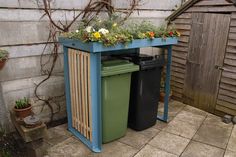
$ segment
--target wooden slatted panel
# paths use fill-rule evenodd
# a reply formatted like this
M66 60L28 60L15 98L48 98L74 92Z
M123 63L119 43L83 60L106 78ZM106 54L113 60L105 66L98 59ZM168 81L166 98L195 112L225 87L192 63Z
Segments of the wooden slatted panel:
M69 61L70 83L71 106L72 116L72 127L79 131L81 134L89 140L92 141L92 124L91 120L92 116L91 111L91 104L90 73L90 57L89 53L83 52L77 50L71 49L69 49L68 55Z
M191 20L190 19L182 18L176 18L173 22L173 23L178 24L190 24L191 22Z
M185 76L186 68L186 59L188 51L189 44L189 40L191 25L191 20L192 14L190 13L183 13L174 20L173 23L175 23L175 26L178 32L179 31L181 34L181 36L177 45L173 46L172 57L171 77L171 88L173 96L175 99L180 100L182 99L183 89L184 84L183 84Z
M236 87L236 79L228 78L223 76L221 79L221 83L223 83L231 85L235 85Z
M206 6L204 7L194 6L188 9L186 12L200 12L215 13L227 13L234 12L236 11L236 7L232 5L228 6Z
M233 4L228 2L224 0L204 0L200 1L193 6L232 6Z
M236 33L236 27L231 26L230 29L230 33Z

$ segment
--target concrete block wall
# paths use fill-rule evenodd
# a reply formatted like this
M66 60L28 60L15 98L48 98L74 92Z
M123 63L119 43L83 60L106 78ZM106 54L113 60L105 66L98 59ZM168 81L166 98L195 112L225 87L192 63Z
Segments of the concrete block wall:
M49 23L47 17L41 18L44 13L42 9L42 0L12 0L8 1L4 0L0 0L0 48L8 50L10 53L9 59L4 69L0 73L0 119L1 117L0 123L5 123L8 121L9 111L13 106L16 99L24 97L30 97L35 102L34 109L35 113L42 117L45 121L49 121L50 116L50 112L49 108L39 101L35 101L34 90L35 84L47 76L42 75L40 69L40 55L47 41L49 29ZM176 5L180 6L181 0L143 0L141 6L132 15L130 19L139 20L143 19L153 21L155 24L160 25L165 24L165 19L176 7ZM45 83L39 90L40 96L45 97L59 96L64 94L63 62L62 49L60 49L60 53L52 78ZM56 10L53 14L53 19L62 21L63 23L66 20L70 21L73 17L75 13L79 13L87 4L89 0L72 0L68 1L64 0L52 0L51 8ZM60 119L66 117L65 101L65 97L59 97L58 99L54 100L53 107L56 113L56 119ZM129 1L112 0L115 7L119 9L126 9L129 5ZM45 51L44 59L47 59L48 55L53 47L50 44ZM144 49L143 53L154 53L154 49Z

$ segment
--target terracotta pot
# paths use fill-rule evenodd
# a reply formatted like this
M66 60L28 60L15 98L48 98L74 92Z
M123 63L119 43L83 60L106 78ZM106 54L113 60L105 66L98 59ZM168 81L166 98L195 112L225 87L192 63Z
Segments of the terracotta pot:
M0 63L0 70L3 68L7 60L5 59L3 60L1 60Z
M160 97L159 101L162 102L164 102L165 97L165 93L164 92L160 92ZM169 101L170 101L172 94L170 92L169 97Z
M24 118L31 115L32 113L32 106L33 105L29 104L29 107L22 109L16 109L14 106L13 110L15 111L16 116L23 119Z

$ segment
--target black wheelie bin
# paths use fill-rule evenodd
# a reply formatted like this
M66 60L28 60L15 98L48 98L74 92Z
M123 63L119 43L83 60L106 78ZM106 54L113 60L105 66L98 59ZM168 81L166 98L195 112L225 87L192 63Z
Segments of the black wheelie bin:
M154 125L155 125L157 117L158 106L160 91L161 72L165 61L163 55L157 56L151 56L145 55L139 54L141 55L135 55L127 57L125 57L130 59L128 60L132 60L132 62L140 66L140 71L137 71L132 73L131 82L130 101L129 105L128 126L133 129L139 131L146 129Z

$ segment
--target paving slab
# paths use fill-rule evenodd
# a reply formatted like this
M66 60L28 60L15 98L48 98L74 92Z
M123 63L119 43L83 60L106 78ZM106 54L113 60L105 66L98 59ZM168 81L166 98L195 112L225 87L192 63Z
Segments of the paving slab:
M223 157L224 151L225 150L215 147L205 144L197 142L191 141L190 143L185 150L181 156L182 157Z
M155 125L152 127L159 130L163 130L166 126L167 128L169 121L168 123L158 120L157 120Z
M232 151L236 152L236 126L235 124L231 134L227 147L227 149Z
M172 154L179 155L182 153L190 141L190 140L179 136L162 131L160 133L149 142L149 146L150 145L156 148L163 150Z
M185 111L195 114L203 116L207 116L209 114L207 112L196 108L188 105L187 105L182 109Z
M138 133L142 134L147 137L151 139L152 138L157 135L160 131L160 130L153 127L146 129L142 131L138 131Z
M88 154L92 152L81 142L77 138L73 137L71 137L66 140L48 149L48 156L51 157L84 157L88 155Z
M230 128L232 129L233 127L232 123L228 124L227 124L223 122L222 123L222 118L215 115L209 113L206 118L204 122L204 124L208 125L212 125L221 127Z
M202 142L203 143L208 144L225 149L227 145L231 132L232 129L230 128L225 127L221 127L217 125L215 125L203 124L200 128L196 134L193 139L196 141Z
M195 126L200 126L203 122L205 120L206 116L196 114L188 111L183 110L177 114L175 118L175 119L179 119L179 120L187 122Z
M61 142L62 142L70 137L69 135L69 131L68 133L64 133L68 131L67 130L61 131L57 129L54 128L56 127L48 129L47 134L44 139L45 141L46 142L53 146Z
M178 156L164 151L149 145L146 145L141 151L137 153L134 157L178 157Z
M121 143L117 141L116 141L106 144L103 145L102 152L100 153L95 153L91 152L88 156L85 157L130 157L134 156L134 154L138 152L138 149L136 149L132 147L125 144Z
M145 136L145 135L131 129L128 129L126 135L118 140L120 142L128 145L138 149L142 148L145 144L147 144L152 137L150 136L151 137Z
M195 134L197 131L199 127L199 124L198 123L194 124L190 124L189 122L183 121L175 118L175 119L170 122L163 130L164 131L171 133L187 138L191 139Z
M61 134L69 137L73 135L72 134L69 130L68 132L68 124L66 124L68 123L64 124L54 127L55 131L59 131L60 133Z
M224 156L225 157L236 157L236 152L230 150L226 150Z
M180 102L172 100L172 101L169 102L169 108L168 112L169 116L176 116L186 105ZM164 103L159 102L161 103L159 103L158 112L163 113L164 111Z

